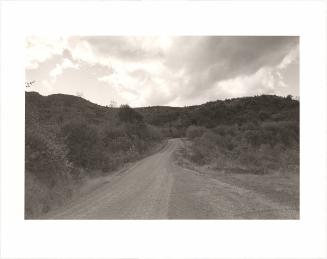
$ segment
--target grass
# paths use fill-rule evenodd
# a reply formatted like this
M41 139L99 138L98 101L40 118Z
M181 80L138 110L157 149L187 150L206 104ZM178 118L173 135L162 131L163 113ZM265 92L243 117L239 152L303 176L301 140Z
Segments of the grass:
M258 174L254 174L248 171L234 170L225 170L229 168L222 169L217 168L214 163L210 164L198 164L192 161L187 154L192 152L192 141L183 138L184 147L180 149L174 154L176 163L182 167L196 171L207 177L215 178L223 182L254 191L265 196L266 198L284 205L288 205L298 210L299 208L299 173L296 171L291 171L287 172L274 170L276 171L262 175Z

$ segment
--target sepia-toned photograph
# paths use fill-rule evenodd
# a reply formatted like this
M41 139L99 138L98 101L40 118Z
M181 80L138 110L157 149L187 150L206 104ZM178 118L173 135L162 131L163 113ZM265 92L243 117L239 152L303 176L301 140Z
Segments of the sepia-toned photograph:
M299 81L299 51L300 37L296 36L120 36L83 36L45 37L36 35L26 37L25 48L26 59L25 74L25 219L83 219L88 220L135 219L191 219L229 220L234 219L299 219L300 180L299 109L300 104Z

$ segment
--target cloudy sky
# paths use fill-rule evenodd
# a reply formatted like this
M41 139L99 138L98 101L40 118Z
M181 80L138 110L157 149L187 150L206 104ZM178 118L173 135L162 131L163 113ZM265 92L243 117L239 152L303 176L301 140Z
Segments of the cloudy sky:
M36 91L44 95L59 93L84 96L84 98L101 105L107 105L114 100L118 105L126 103L134 107L160 105L180 106L198 104L213 100L244 96L250 96L264 94L288 95L299 96L299 37L271 37L266 36L254 37L197 36L187 37L122 37L111 36L50 38L33 36L26 39L26 81L37 81L28 91Z

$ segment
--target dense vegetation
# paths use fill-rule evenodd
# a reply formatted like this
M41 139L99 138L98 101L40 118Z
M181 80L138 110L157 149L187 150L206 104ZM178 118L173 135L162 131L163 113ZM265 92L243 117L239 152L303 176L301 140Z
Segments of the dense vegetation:
M266 121L299 121L299 102L293 99L289 96L285 98L273 95L261 95L261 96L237 98L232 99L220 100L199 105L184 107L173 107L159 106L139 108L135 109L144 116L144 120L148 123L160 127L167 136L172 137L181 137L185 136L186 130L190 125L202 126L208 128L213 128L219 125L236 125L240 126L250 122L257 124Z
M184 154L188 159L197 164L202 165L209 164L218 169L238 172L263 174L272 171L298 171L299 161L299 102L290 96L282 97L271 95L264 95L260 96L220 100L200 105L180 108L172 107L154 107L140 108L140 112L144 115L146 121L163 129L163 134L172 137L186 137L192 143L191 150Z
M25 180L26 193L25 212L27 218L37 216L60 204L70 196L74 185L86 177L110 173L130 161L136 160L145 155L165 138L176 137L187 137L192 149L185 152L185 156L191 161L199 165L211 164L217 169L242 171L261 174L274 170L298 170L299 160L299 102L289 97L284 98L270 95L240 98L211 102L200 105L185 107L172 107L158 106L133 109L127 105L116 108L99 106L79 97L59 94L48 96L43 96L33 92L26 93Z
M192 140L192 150L188 155L190 160L200 165L207 164L213 164L214 168L230 172L263 174L274 171L297 171L299 163L299 142L298 123L290 121L282 121L280 122L265 122L257 124L249 123L244 124L240 127L235 125L233 126L221 125L211 129L206 129L199 127L189 127L187 131L188 139Z
M26 93L25 167L26 171L25 177L26 196L25 209L26 217L34 217L46 212L52 208L58 206L72 194L73 186L83 179L112 172L128 162L133 161L145 155L163 139L159 130L154 126L146 124L143 120L143 116L127 105L117 108L111 108L98 106L78 97L62 95L42 96L36 93Z
M290 97L284 98L273 96L260 96L252 98L241 98L232 100L228 100L224 103L219 102L211 103L203 109L199 109L196 114L203 114L208 111L208 116L198 117L196 121L198 125L192 125L187 128L186 135L192 144L190 152L185 152L185 155L192 161L199 165L210 164L215 168L227 172L248 173L265 174L271 172L298 172L299 164L299 103ZM211 111L208 107L212 107Z

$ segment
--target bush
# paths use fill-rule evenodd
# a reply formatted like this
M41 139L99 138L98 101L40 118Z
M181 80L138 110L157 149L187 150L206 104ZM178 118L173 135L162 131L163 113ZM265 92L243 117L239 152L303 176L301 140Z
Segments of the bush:
M241 164L241 165L253 170L254 169L258 169L260 166L262 161L259 158L256 154L254 149L252 148L248 148L244 150L241 152L239 157L239 161Z
M103 144L107 158L104 166L106 171L114 169L123 163L131 161L136 159L147 150L153 143L161 140L162 138L161 132L154 126L150 126L143 123L137 122L139 123L124 122L118 126L108 126L103 135Z
M146 126L144 123L124 123L123 128L124 132L131 138L135 137L136 136L141 139L146 139L148 136L148 134Z
M67 157L74 165L78 167L82 167L88 169L100 169L105 161L104 152L104 148L103 143L96 128L90 126L85 123L72 123L63 127L63 133L65 137L65 142L68 148L68 153Z
M121 105L118 112L118 116L120 120L120 121L125 122L134 123L143 121L143 116L127 105Z
M163 139L163 135L162 134L158 128L152 125L147 125L147 134L149 139L154 141L158 141Z
M258 147L259 146L261 142L261 138L260 131L256 130L246 130L243 135L245 139L246 143L247 143L252 146Z
M238 133L238 129L237 125L219 125L214 128L213 127L213 132L222 136L229 135L227 134L232 135L233 135L233 136L237 134Z
M198 137L201 137L204 132L205 132L206 128L193 125L192 125L188 127L186 131L186 137L191 140L192 140Z
M192 152L190 156L190 159L194 162L198 164L203 164L204 162L204 156L201 150L198 146L193 144L192 148Z
M132 141L131 139L126 132L124 127L112 127L105 132L103 140L104 147L106 148L107 152L111 153L115 153L123 151L126 151L130 149L132 145Z
M202 135L200 138L200 143L205 146L209 148L207 149L215 148L218 141L218 136L215 134L210 130L206 130Z
M48 212L49 208L49 204L51 204L51 200L50 191L48 187L42 182L33 174L26 171L25 176L25 218L32 218L37 216L40 214Z
M46 137L36 129L26 129L25 138L25 218L32 218L47 212L52 208L57 206L62 203L65 199L71 195L71 184L70 169L66 161L64 149L53 142L54 140L48 135Z
M217 137L219 137L210 130L206 130L202 135L201 137L195 138L192 146L193 150L194 151L192 156L191 157L193 161L200 164L209 162L210 161L212 157L214 157L217 150Z
M56 179L61 178L58 176L62 175L66 171L64 166L66 164L64 159L55 149L48 140L39 133L34 131L28 131L27 129L25 136L25 170L36 176L36 178L42 182L47 186L51 188L56 184Z
M189 139L193 140L192 147L191 160L198 164L212 164L219 168L229 167L233 168L237 168L257 174L263 174L273 170L279 170L294 171L298 170L299 160L299 150L298 152L299 137L298 122L288 121L267 121L260 124L251 122L244 123L239 129L237 126L223 125L217 126L211 130L206 130L202 132L201 127L197 127L193 126L188 129Z
M270 143L271 147L278 143L281 143L287 146L297 146L299 142L299 127L298 122L288 121L282 121L278 122L266 122L262 123L261 127L263 138L262 142L265 143Z

